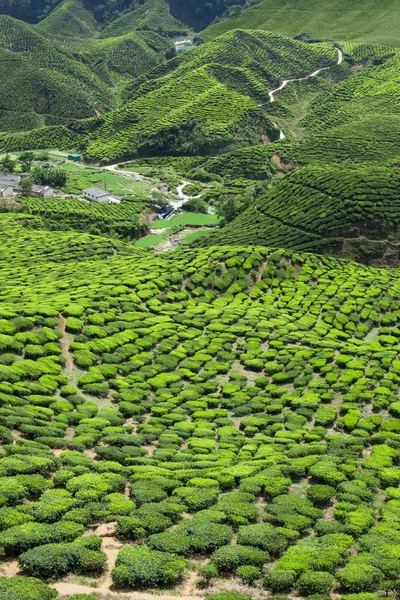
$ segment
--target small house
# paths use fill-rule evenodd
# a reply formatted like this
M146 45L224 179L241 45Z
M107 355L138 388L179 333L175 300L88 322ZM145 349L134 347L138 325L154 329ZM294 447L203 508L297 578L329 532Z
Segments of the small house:
M103 203L111 203L112 199L107 191L98 188L92 187L94 188L89 188L82 191L82 194L84 198L92 202Z
M80 162L81 158L81 155L77 154L69 154L68 156L68 160L75 162Z
M14 188L10 185L6 184L1 184L0 182L0 198L12 197L14 192Z
M54 196L54 189L48 186L38 185L33 185L31 189L27 194L27 195L32 197L51 198Z
M9 175L0 173L0 186L7 186L12 187L13 191L17 190L19 186L20 177L16 175Z

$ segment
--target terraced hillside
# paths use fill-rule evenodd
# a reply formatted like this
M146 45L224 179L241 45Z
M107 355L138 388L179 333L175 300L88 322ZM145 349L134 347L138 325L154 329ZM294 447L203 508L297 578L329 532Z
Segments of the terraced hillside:
M11 137L4 141L7 148L58 145L68 146L75 145L85 149L86 158L93 160L110 161L136 155L190 154L209 153L238 146L258 143L279 137L279 132L260 104L267 101L269 88L276 84L282 75L305 75L319 67L335 63L337 52L333 45L326 43L311 45L272 34L236 31L198 48L157 68L148 75L141 78L141 85L136 84L126 95L129 99L122 107L96 119L81 123L68 131L61 129L38 130L24 137Z
M28 230L15 215L0 215L0 400L2 452L0 462L2 568L7 574L18 559L19 577L0 578L0 590L20 599L55 598L81 592L91 600L113 589L154 590L159 587L198 599L205 593L213 600L247 600L267 591L273 599L283 592L307 597L316 590L353 600L355 593L372 600L397 581L399 450L399 274L397 270L380 270L333 258L261 247L218 247L154 255L125 244L85 234ZM82 573L92 588L70 576ZM44 584L49 577L56 582L51 589Z
M400 221L400 173L397 169L362 167L355 169L346 169L339 167L304 167L296 170L284 178L266 194L260 198L231 224L216 233L202 238L196 244L200 246L250 244L332 253L369 263L397 265L400 261L398 229Z
M126 29L115 27L115 31L103 30L103 39L99 39L99 25L85 8L80 0L65 0L45 19L35 26L0 14L0 89L2 98L0 106L0 131L25 131L46 125L70 124L85 117L92 117L118 105L120 89L126 84L175 54L173 43L166 32L158 27L156 19L168 10L164 0L157 1L160 6L154 4L155 0L140 8L140 16L149 11L155 14L153 28L146 22L141 22L137 13L132 13L138 20L135 27L133 22Z
M21 223L25 218L25 214L34 215L37 219L27 218L24 222L28 228L70 231L78 231L107 236L124 238L134 240L149 231L145 219L140 218L146 209L145 203L140 201L124 202L120 204L106 205L66 199L19 198L18 202L21 207Z
M400 9L396 0L364 0L360 2L356 0L339 0L333 4L328 0L261 0L245 10L211 26L203 33L204 39L209 40L233 29L257 29L277 32L292 37L308 34L309 38L386 44L395 47L400 45L400 38L398 30L398 25L400 17Z

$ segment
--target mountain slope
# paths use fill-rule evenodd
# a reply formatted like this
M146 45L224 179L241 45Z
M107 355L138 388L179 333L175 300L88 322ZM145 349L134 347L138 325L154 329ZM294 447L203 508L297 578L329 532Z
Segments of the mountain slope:
M135 30L145 30L154 31L160 34L170 36L187 35L187 27L171 15L170 9L167 0L148 0L115 20L102 30L101 37L113 37L127 34Z
M308 33L312 38L342 41L355 41L386 44L393 46L400 46L400 36L398 26L400 19L400 7L397 0L337 0L334 4L329 0L262 0L253 6L213 25L203 32L204 39L208 40L218 36L232 29L257 29L273 31L293 37Z
M217 233L199 239L195 246L225 245L230 244L262 245L336 254L373 264L400 264L399 234L400 230L400 173L398 169L369 168L346 169L339 167L303 167L288 175L234 221Z
M83 7L79 0L65 0L49 17L36 26L31 25L4 15L0 15L0 49L2 56L0 63L0 86L2 92L0 126L0 131L24 131L48 124L65 124L109 110L117 105L118 88L134 77L138 77L175 53L172 42L166 37L154 32L143 30L112 38L100 39L95 37L96 30L93 18Z
M96 33L97 25L93 15L88 11L84 7L80 0L64 0L61 4L54 9L49 15L36 26L36 29L43 34L50 34L59 35L67 37L71 36L80 38L91 37Z
M78 146L85 145L87 157L95 160L110 161L136 155L185 154L211 153L232 147L260 143L267 137L274 139L280 135L272 120L265 116L265 109L258 105L266 101L268 90L278 83L282 74L295 75L305 75L318 67L335 63L337 52L332 44L307 44L264 32L244 32L238 31L229 33L215 41L204 45L166 63L140 79L141 85L132 86L126 95L130 99L122 107L94 120L82 123L73 129ZM40 136L41 142L46 135L45 131L32 134Z

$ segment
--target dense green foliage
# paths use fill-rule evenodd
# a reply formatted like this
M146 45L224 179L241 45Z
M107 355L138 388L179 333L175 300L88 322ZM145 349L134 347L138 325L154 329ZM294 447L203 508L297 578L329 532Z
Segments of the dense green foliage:
M397 235L400 218L399 190L400 182L398 170L386 168L371 168L345 169L337 167L304 167L293 172L255 202L229 226L216 233L198 240L197 245L232 244L240 243L293 248L321 252L337 252L365 262L384 261L391 264L399 264L400 258L397 247Z
M251 600L251 587L255 597L366 600L398 596L400 525L400 289L399 220L398 51L367 44L301 41L262 31L265 0L242 12L236 20L257 17L256 29L234 29L175 58L172 37L187 34L183 22L196 25L228 11L238 12L242 3L151 0L136 3L66 0L36 7L48 16L32 26L2 14L0 40L5 72L4 100L0 149L11 151L58 147L47 155L52 167L41 166L29 152L2 157L2 170L29 171L35 182L59 185L69 194L103 182L106 189L133 193L118 204L102 205L69 198L3 198L0 204L0 557L6 574L18 564L20 577L0 578L0 596L7 600L58 600L65 588L46 586L51 581L88 582L73 600L94 600L98 592L167 589L182 597L204 595L207 600ZM168 239L194 225L216 229L171 252L151 253L143 250L159 232ZM85 160L104 162L131 159L120 168L138 172L125 180L117 172L65 162L62 150L83 152ZM155 200L161 209L175 195L193 211L150 223ZM270 103L268 93L285 78L307 78L287 84ZM326 8L324 2L315 7L312 34ZM294 25L289 8L282 6L287 29ZM70 82L70 96L56 92ZM152 229L150 238L131 242ZM329 255L357 258L356 263Z
M125 102L123 106L98 118L83 122L72 130L49 128L35 131L17 140L12 137L4 140L5 146L15 150L15 145L27 147L58 145L67 148L73 146L84 147L87 159L110 161L135 155L206 154L241 145L260 143L267 134L273 140L279 135L273 122L257 104L266 101L268 90L277 83L282 75L305 75L317 67L334 63L337 54L332 44L325 43L311 45L267 33L236 31L195 49L160 66L125 90Z
M100 524L115 523L115 535L123 544L112 575L115 587L139 589L180 585L190 568L211 558L209 569L198 568L202 581L232 577L275 593L326 594L333 588L338 594L369 593L395 585L397 578L398 506L400 411L396 391L400 382L398 274L332 258L261 247L218 247L152 255L128 244L78 233L26 230L18 216L1 216L0 321L0 410L3 453L0 458L0 545L6 557L17 557L24 573L46 579L70 573L100 575L106 565L99 538L82 534Z
M352 41L388 44L394 46L399 46L399 35L396 25L399 9L398 4L392 0L362 0L338 0L334 5L328 0L261 0L249 8L209 27L203 34L206 40L222 34L232 29L258 29L276 32L293 37L302 35L306 38L317 39L334 39L340 41Z

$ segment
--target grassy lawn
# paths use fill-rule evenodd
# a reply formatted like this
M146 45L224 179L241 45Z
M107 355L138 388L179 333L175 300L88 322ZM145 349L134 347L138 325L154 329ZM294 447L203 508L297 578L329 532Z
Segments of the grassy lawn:
M42 149L38 150L31 150L35 155L39 154L43 152L48 152L50 160L56 160L67 159L69 153L60 151L53 149ZM21 154L22 154L26 151L19 151L15 152L9 152L8 154L12 160L17 160ZM0 160L2 160L7 153L0 153Z
M90 187L99 187L106 190L112 194L134 194L139 195L148 193L150 189L150 185L146 182L131 180L110 172L103 172L98 169L70 163L63 164L63 169L67 171L68 175L68 182L64 189L65 193L78 193L83 189Z
M168 220L158 220L153 223L152 226L153 229L161 229L173 227L178 225L181 226L213 226L218 224L219 219L216 215L212 214L203 214L197 213L185 212L181 214Z
M146 236L141 238L135 242L135 246L143 249L147 249L151 247L158 247L168 239L170 233L166 232L160 235L154 234L150 234Z
M185 235L181 241L182 244L187 245L193 242L197 239L201 237L210 233L211 232L207 229L200 229L189 233Z

